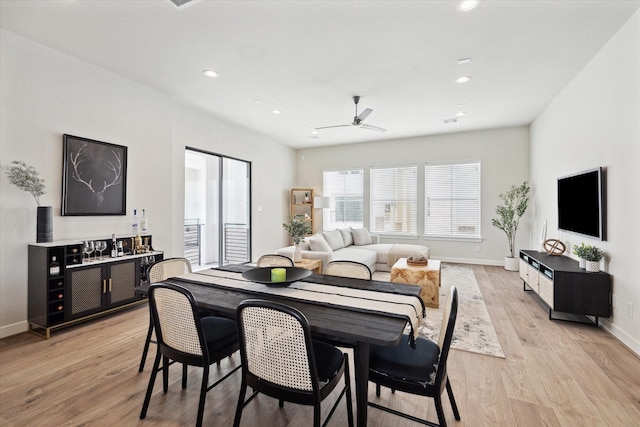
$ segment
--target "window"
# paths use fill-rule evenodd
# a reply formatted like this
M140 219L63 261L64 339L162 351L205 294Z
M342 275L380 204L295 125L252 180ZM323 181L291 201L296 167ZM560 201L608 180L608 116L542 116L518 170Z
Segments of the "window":
M323 230L330 230L349 227L359 228L363 228L363 178L364 174L362 169L351 169L353 170L335 171L324 171L323 176L323 196L330 197L330 209L323 209Z
M452 164L426 164L425 169L425 236L430 237L480 238L480 162Z
M375 168L370 169L370 228L372 232L385 233L391 233L417 235L417 165L410 166Z

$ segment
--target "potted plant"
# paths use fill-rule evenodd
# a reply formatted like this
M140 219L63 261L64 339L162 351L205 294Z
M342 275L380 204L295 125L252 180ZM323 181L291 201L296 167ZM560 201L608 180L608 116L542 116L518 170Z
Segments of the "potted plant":
M513 185L509 190L499 195L502 203L497 206L495 211L497 215L492 221L492 225L501 230L505 233L508 241L509 251L509 256L505 256L505 270L517 271L519 266L518 259L514 257L514 252L515 240L521 217L523 216L528 206L529 199L530 187L526 181L518 186Z
M583 256L586 262L585 269L589 272L599 272L600 261L604 256L605 252L597 247L589 245L585 245Z
M302 218L297 218L291 215L288 222L282 224L284 228L288 233L290 237L294 244L294 251L293 262L300 262L302 259L302 255L299 247L299 243L304 240L304 236L311 234L312 230L310 224Z
M585 268L585 253L587 246L583 242L579 244L581 245L574 245L572 250L574 255L576 255L579 259L579 267L581 268Z
M53 240L52 219L52 206L40 206L40 197L46 193L45 188L46 188L44 179L40 177L39 173L33 166L29 165L22 161L17 161L13 160L10 165L4 167L6 174L9 179L10 183L14 185L20 189L30 193L33 197L38 207L37 216L37 242L50 242Z

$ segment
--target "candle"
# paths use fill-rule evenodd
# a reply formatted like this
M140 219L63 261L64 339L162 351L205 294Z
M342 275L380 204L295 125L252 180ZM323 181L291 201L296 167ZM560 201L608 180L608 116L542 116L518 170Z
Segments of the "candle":
M271 269L271 281L274 282L284 282L286 279L286 269L284 268L275 268Z

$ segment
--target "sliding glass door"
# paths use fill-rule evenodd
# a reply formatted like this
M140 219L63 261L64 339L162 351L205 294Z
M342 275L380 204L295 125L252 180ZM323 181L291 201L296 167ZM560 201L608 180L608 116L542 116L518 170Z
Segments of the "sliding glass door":
M187 148L185 155L185 209L184 242L185 257L189 259L195 269L228 264L246 262L251 259L251 223L250 212L251 166L249 162L191 148Z

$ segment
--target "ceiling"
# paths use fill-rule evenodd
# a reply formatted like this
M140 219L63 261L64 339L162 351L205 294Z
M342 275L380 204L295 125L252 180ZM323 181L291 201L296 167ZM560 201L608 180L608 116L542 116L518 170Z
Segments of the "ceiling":
M218 1L194 0L178 8L169 0L30 0L0 0L0 25L6 29L171 95L178 102L191 104L219 118L241 126L292 147L298 148L400 138L529 124L640 7L640 1L557 1L483 0L476 10L460 14L456 9L457 1ZM361 95L359 110L374 109L365 122L389 130L383 133L354 127L326 129L312 136L315 127L351 123L354 115L353 95ZM455 123L443 123L460 111L466 113ZM207 68L220 74L215 78L205 77L202 73ZM470 82L461 84L454 81L464 75L472 76ZM457 64L461 58L472 58L469 64Z

